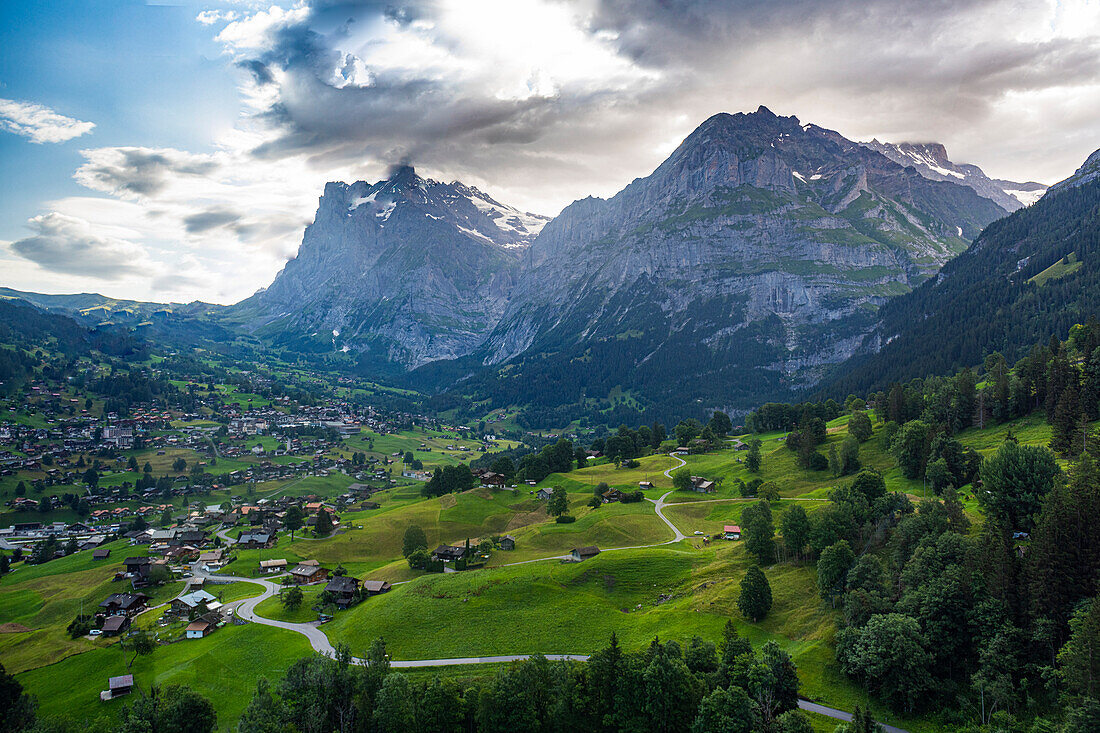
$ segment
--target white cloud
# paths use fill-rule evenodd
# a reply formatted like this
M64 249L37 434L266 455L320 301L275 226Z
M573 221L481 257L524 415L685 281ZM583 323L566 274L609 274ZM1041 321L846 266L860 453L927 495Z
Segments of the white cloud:
M116 280L124 276L136 274L149 264L143 247L129 241L109 235L82 219L54 212L33 217L28 223L35 235L10 243L11 250L48 271L103 280Z
M60 114L45 106L33 103L0 98L0 129L28 138L32 143L61 143L91 132L96 127L94 123L77 120Z

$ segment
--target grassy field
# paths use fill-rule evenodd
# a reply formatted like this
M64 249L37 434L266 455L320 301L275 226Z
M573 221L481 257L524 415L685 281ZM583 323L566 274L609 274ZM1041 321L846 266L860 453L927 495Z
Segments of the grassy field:
M342 564L353 576L407 582L342 613L323 628L333 641L346 641L361 655L374 637L384 637L395 659L527 653L589 653L604 645L613 630L627 648L641 648L656 636L686 642L695 634L716 641L727 618L757 645L772 638L793 654L807 697L844 709L866 704L866 695L841 674L835 662L833 643L838 613L818 598L813 566L783 562L765 569L775 597L772 612L758 625L743 621L735 607L739 583L749 564L742 543L717 542L705 547L693 532L718 533L724 524L737 524L749 500L741 499L737 480L773 481L784 498L771 506L776 515L797 503L814 512L832 487L850 479L800 469L779 433L762 435L762 470L755 477L743 467L745 453L730 449L684 458L693 474L722 480L717 494L671 493L665 513L690 539L666 546L638 549L673 539L648 502L587 507L598 483L633 489L644 479L655 484L645 495L652 499L670 492L672 482L662 473L679 462L663 454L641 458L639 468L621 469L606 463L547 477L540 485L565 487L575 523L556 524L528 485L514 492L479 489L427 500L419 495L420 484L394 487L377 495L380 509L343 513L341 532L327 539L281 537L275 549L239 552L225 574L253 575L260 559L316 559L329 568ZM0 580L0 620L21 624L31 631L0 635L0 656L34 694L50 697L46 712L70 706L81 715L114 714L115 706L98 704L97 694L111 670L123 669L129 658L107 640L70 639L63 629L78 611L123 588L110 580L124 557L145 552L119 541L106 565L93 562L88 551L35 567L24 566ZM261 669L272 677L309 647L301 635L248 625L224 628L206 640L174 643L135 663L140 684L185 682L214 699L224 723L232 722L246 703ZM516 537L516 551L495 551L486 569L452 575L411 572L401 555L402 534L413 523L425 530L429 547L506 534ZM959 436L962 443L988 456L1010 432L1022 443L1046 444L1051 429L1037 416L984 430L970 429ZM417 458L459 461L434 443L474 446L453 434L413 432L399 435L360 436L349 442L375 440L375 453L394 452L414 441ZM342 474L254 485L253 497L340 493L353 479ZM923 483L905 479L881 446L879 425L872 438L860 445L860 462L884 473L888 488L921 496ZM269 618L300 622L316 618L311 607L322 586L305 588L305 602L294 612L285 611L277 598L265 600L257 610ZM578 565L544 559L583 545L597 545L606 551ZM236 583L208 588L228 602L260 593L255 584ZM847 437L847 416L829 423L824 453ZM895 718L891 721L916 732L935 728L926 721ZM490 673L491 669L437 671L448 676ZM160 601L179 591L175 583L155 592ZM158 464L192 452L165 451ZM56 679L79 679L79 683L60 691ZM420 442L432 441L433 451L418 451ZM155 612L139 623L154 628ZM815 720L817 730L831 725Z
M757 501L756 499L728 499L666 505L664 513L681 531L689 535L698 530L710 535L721 532L724 525L739 525L742 511ZM771 504L774 522L778 525L779 515L788 508L799 503L809 513L822 506L825 502L809 500L784 499Z
M256 612L261 616L276 620L298 623L313 621L317 619L318 615L312 608L318 596L324 588L323 584L301 587L303 595L303 601L300 607L292 611L284 608L281 600L278 596L274 596L259 603L256 608Z
M219 730L231 729L250 699L261 676L277 680L295 660L311 653L308 641L301 635L269 627L251 624L244 626L227 625L204 639L183 641L159 646L150 656L138 658L128 671L127 665L133 655L117 647L99 648L19 674L17 678L31 694L38 697L41 714L65 714L76 719L92 720L100 716L113 721L126 698L101 704L98 696L110 676L133 673L138 687L147 688L154 684L186 684L211 700L219 716Z
M80 612L91 613L109 594L130 590L129 583L111 581L124 557L122 549L117 549L108 561L92 562L90 550L82 552L38 566L20 566L0 582L0 621L17 624L30 630L0 634L0 653L8 670L17 672L52 663L69 656L104 646L110 642L104 639L90 640L83 638L71 639L65 628ZM152 597L151 605L162 602L178 594L183 585L178 582L172 582L160 587L143 591Z

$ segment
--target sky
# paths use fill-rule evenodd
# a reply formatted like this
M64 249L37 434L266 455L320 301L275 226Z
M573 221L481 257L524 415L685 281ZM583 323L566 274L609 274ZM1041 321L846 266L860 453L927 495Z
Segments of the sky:
M701 122L717 112L754 111L759 105L829 128L855 140L943 142L954 162L978 164L992 177L1052 183L1069 176L1100 143L1100 0L506 0L146 2L11 1L0 4L0 286L47 293L88 292L159 302L235 302L266 286L296 250L326 181L379 180L396 163L412 163L423 176L475 185L510 205L550 216L578 197L612 195L636 177L646 176Z

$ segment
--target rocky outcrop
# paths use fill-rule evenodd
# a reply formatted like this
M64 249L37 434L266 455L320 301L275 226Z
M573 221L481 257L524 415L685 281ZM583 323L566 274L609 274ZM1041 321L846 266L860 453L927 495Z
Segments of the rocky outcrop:
M1009 213L1032 203L1042 196L1048 188L1044 185L1036 182L1021 183L1000 179L991 179L977 166L969 164L956 164L949 159L945 147L939 143L886 143L873 140L865 145L904 167L912 166L923 176L932 180L960 183L973 189L980 195L992 201Z
M1072 176L1056 184L1049 189L1049 194L1055 194L1070 188L1082 186L1100 177L1100 148L1091 154Z

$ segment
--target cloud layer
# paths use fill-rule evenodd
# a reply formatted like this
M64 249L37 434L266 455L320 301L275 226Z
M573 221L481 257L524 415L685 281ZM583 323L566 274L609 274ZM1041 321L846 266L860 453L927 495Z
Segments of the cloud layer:
M0 129L25 137L33 143L61 143L91 132L95 127L94 123L77 120L60 114L49 108L38 104L0 98Z
M74 270L56 254L66 240L78 251L123 251L122 241L145 253L147 277L114 281L155 299L195 297L230 303L267 284L297 246L326 180L380 179L394 162L412 162L426 175L469 182L518 207L551 215L577 197L613 194L636 176L649 174L699 122L719 111L747 111L764 104L780 114L794 114L855 139L944 142L955 161L978 163L993 177L1052 182L1070 174L1100 141L1100 2L1094 0L417 0L288 2L205 7L195 19L224 50L226 66L238 75L243 113L236 127L218 136L204 152L192 152L135 140L133 145L88 149L74 178L95 195L49 202L56 219L30 220L32 234L9 248L38 264L41 279ZM1 124L32 131L30 120L61 119L35 128L42 140L91 130L42 107L6 116L0 100Z

